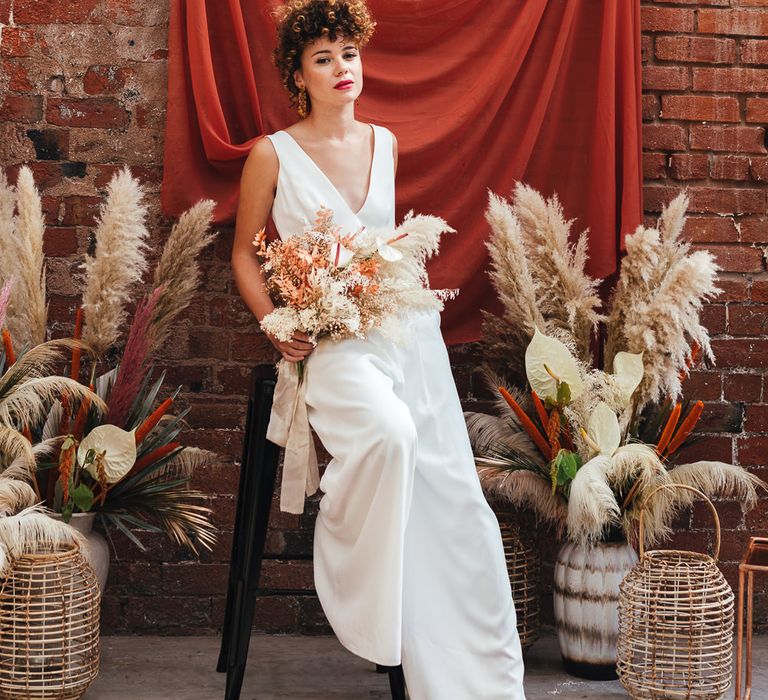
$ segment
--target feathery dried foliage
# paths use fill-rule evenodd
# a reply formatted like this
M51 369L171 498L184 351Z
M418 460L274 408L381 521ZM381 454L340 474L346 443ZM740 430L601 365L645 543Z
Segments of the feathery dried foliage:
M0 423L0 472L7 478L19 478L27 480L31 480L34 476L36 465L36 461L32 446L23 434L12 428Z
M525 470L510 470L503 467L478 465L477 472L485 490L489 495L498 496L520 508L530 508L540 520L554 527L558 534L562 534L567 515L567 504L560 494L553 494L547 483L535 473Z
M14 278L5 283L0 291L0 330L3 327L10 299L10 296L14 281Z
M0 517L5 517L17 514L21 511L34 505L38 499L36 493L28 483L12 478L8 478L4 476L0 476Z
M536 285L538 308L549 324L559 330L558 337L569 339L580 359L588 364L590 359L590 339L599 321L603 318L598 312L601 302L597 294L598 281L588 276L585 270L588 257L587 231L580 234L575 244L569 242L572 221L564 220L562 208L556 194L546 200L532 187L518 182L514 190L513 211L519 223L528 256L528 265Z
M199 282L200 272L197 258L201 251L214 240L215 234L208 231L216 204L213 200L202 200L183 213L172 229L154 274L154 288L163 288L153 312L150 325L151 335L151 351L156 352L164 345L171 333L171 327L190 302Z
M6 324L17 346L40 343L45 339L47 319L43 242L45 226L40 196L35 186L31 171L26 165L19 170L15 191L10 187L4 174L0 174L0 263L0 281L6 282L15 278L8 305Z
M570 540L587 544L598 541L608 527L619 522L620 510L607 476L611 466L610 456L598 454L579 469L571 484L567 517L567 527Z
M690 252L690 244L680 240L688 199L682 192L663 210L656 230L640 227L626 239L627 254L622 261L619 280L612 299L606 346L606 363L611 362L616 353L622 350L644 353L645 377L635 396L638 408L667 396L675 401L681 394L681 376L692 353L691 347L695 342L709 361L714 361L707 330L699 321L702 304L720 291L714 283L719 268L708 251Z
M210 451L194 447L185 447L182 451L164 465L157 475L169 479L191 479L196 470L210 466L219 464L219 459L218 455Z
M146 267L146 240L148 233L145 224L147 209L143 201L143 192L127 167L114 175L108 186L106 201L102 204L95 232L96 245L95 256L85 256L85 283L82 306L85 314L83 338L100 355L116 344L126 317L125 305L130 299L135 286L141 279Z
M163 288L161 287L154 290L151 295L141 303L135 312L121 362L109 398L109 410L103 422L123 427L138 392L147 373L147 367L151 351L151 318Z
M37 552L53 543L75 543L83 545L84 539L80 533L67 525L48 516L46 509L38 505L34 505L20 511L16 514L0 518L0 577L6 576L15 559L24 554Z

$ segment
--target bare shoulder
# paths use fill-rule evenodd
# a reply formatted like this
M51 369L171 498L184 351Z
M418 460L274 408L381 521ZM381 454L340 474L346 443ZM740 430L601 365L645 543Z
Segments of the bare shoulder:
M256 181L267 183L272 182L276 184L279 167L279 160L275 149L270 139L264 137L255 142L245 161L242 174L242 180L251 182Z

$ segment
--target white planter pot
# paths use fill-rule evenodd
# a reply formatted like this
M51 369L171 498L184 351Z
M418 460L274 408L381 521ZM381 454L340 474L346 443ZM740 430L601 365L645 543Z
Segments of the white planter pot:
M82 550L84 557L93 569L99 585L100 594L102 593L106 584L109 569L110 559L109 545L103 536L92 529L96 513L74 513L71 518L69 525L85 536L85 543ZM61 514L55 513L50 516L61 521Z
M565 670L573 675L596 680L616 680L616 648L618 633L618 614L619 584L638 560L635 550L625 541L608 541L588 547L567 542L559 551L555 568L554 605L556 629Z

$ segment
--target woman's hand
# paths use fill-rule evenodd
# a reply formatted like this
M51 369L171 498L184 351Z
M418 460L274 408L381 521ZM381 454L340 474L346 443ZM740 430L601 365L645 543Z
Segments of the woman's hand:
M308 335L300 331L296 331L293 335L293 339L287 342L281 341L271 334L265 331L266 335L285 360L289 362L298 362L304 360L313 351L315 346L309 339Z

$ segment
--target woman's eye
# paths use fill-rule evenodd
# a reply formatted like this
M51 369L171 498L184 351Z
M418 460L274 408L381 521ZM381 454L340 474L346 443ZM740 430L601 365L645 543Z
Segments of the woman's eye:
M351 52L344 55L345 58L354 58L358 55L355 53L351 53Z

